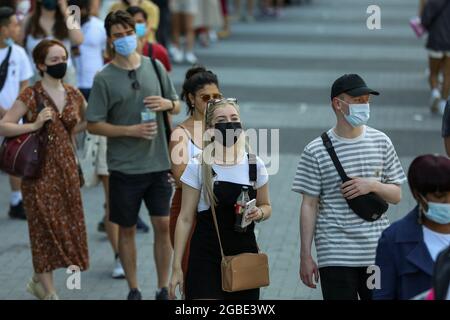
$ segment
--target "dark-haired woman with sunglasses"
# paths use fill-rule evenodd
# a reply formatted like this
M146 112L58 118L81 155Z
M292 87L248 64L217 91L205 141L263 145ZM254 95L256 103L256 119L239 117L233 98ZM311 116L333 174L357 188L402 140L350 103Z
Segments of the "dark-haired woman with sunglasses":
M176 224L181 207L181 185L180 178L184 171L189 159L199 154L202 149L202 135L204 128L204 116L207 102L211 100L221 98L222 94L220 93L218 80L215 74L201 66L195 66L187 71L183 85L181 97L186 103L188 117L173 130L170 144L172 167L172 173L177 186L172 202L170 217L170 234L172 245L174 245L174 236ZM189 244L183 258L183 269L186 275L189 252Z

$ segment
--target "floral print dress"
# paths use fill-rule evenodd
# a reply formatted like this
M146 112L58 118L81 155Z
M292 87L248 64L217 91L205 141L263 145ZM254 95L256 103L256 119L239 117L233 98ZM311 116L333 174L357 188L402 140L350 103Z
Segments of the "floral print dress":
M80 188L80 182L77 165L70 132L80 120L80 111L84 104L83 98L80 92L70 85L64 85L66 92L66 105L60 114L53 101L43 87L40 80L33 87L29 87L22 91L18 99L24 103L28 109L27 118L29 122L34 122L38 114L35 93L39 93L41 100L46 107L53 107L57 114L54 121L49 122L48 129L49 139L46 150L40 178L36 179L24 179L22 183L23 200L27 216L32 253L33 266L36 273L50 272L59 268L66 268L72 265L78 266L82 271L89 267L87 237Z

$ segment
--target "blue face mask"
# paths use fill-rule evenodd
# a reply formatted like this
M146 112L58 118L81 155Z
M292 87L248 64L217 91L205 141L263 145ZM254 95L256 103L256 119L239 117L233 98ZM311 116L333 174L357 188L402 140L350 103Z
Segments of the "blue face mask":
M135 27L136 33L139 38L144 37L147 31L147 28L145 23L136 23Z
M363 104L349 104L347 102L343 101L343 102L347 103L349 107L349 113L348 115L344 113L344 116L347 121L350 125L354 127L358 127L366 124L368 121L370 117L370 107L369 103Z
M115 51L116 52L121 55L125 57L129 56L136 50L137 46L137 39L135 34L127 36L117 39L113 42Z
M426 218L439 224L445 225L446 224L450 224L450 204L446 203L442 203L428 202L428 211L424 213L426 217Z
M15 41L11 38L8 38L4 40L4 42L9 48L9 46L13 46L14 42Z

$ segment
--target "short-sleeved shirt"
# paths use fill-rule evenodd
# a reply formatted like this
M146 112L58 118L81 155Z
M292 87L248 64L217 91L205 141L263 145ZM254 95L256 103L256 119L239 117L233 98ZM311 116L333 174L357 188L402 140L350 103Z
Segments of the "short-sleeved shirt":
M446 138L450 137L450 100L448 100L446 106L443 118L442 129L442 135L445 139Z
M107 65L95 76L87 107L86 116L88 122L105 122L115 125L129 126L141 123L141 112L144 108L143 98L150 96L162 96L157 76L150 60L146 57L141 57L141 64L136 70L136 78L140 85L140 90L132 89L133 80L128 77L129 71L120 68L111 63ZM119 171L126 174L141 174L169 170L170 166L168 147L164 127L163 112L157 112L156 119L158 127L157 136L151 140L121 136L121 137L108 137L107 154L107 163L110 171ZM175 89L160 61L155 61L160 74L165 98L172 100L179 100Z
M144 10L147 14L147 20L152 30L157 31L159 24L160 11L158 6L149 0L141 0L137 5ZM111 12L119 10L127 11L128 5L122 1L118 1L111 6L110 11ZM154 37L151 32L148 38L148 41L152 42L156 41Z
M380 219L374 222L367 222L354 213L349 207L341 191L342 181L328 153L323 145L321 137L314 140L305 147L300 159L292 187L292 191L319 198L319 210L316 223L315 238L319 267L335 266L358 267L368 266L374 263L377 244L382 231L390 224L385 214ZM351 177L374 178L382 183L400 185L407 180L391 140L383 133L366 125L362 135L354 139L347 139L337 136L333 128L327 132L333 144L337 155L347 175Z
M11 50L11 54L9 58L9 63L7 76L3 87L0 93L0 106L5 109L10 109L20 93L20 83L23 81L29 80L34 74L32 66L28 57L24 49L19 46L14 44ZM6 57L9 49L9 47L0 49L0 63L2 63Z
M249 178L249 165L247 153L246 153L243 158L238 164L231 166L225 166L214 164L211 166L215 173L214 181L218 181L229 182L244 185L252 185ZM203 184L202 179L201 166L199 158L201 155L191 158L180 180L194 189L201 190L201 195L197 210L199 212L207 210L210 208L209 202L207 200L206 194L202 186ZM257 178L254 188L258 189L265 185L269 179L267 171L263 161L257 156Z

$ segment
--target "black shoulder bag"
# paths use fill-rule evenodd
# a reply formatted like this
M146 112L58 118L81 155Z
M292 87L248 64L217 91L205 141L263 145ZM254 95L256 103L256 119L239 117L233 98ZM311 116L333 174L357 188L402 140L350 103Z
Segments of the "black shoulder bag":
M10 45L6 58L3 61L0 66L0 91L3 89L4 85L6 83L7 73L8 75L9 59L11 54L12 48Z
M165 97L164 90L162 83L162 79L154 58L152 58L152 45L150 44L149 48L149 52L148 56L150 59L157 76L162 96ZM167 141L168 145L170 142L172 130L171 125L167 111L163 111L164 127Z
M367 221L372 222L378 220L387 210L389 206L387 202L375 193L371 192L371 193L364 195L359 196L351 200L347 199L346 200L349 206L358 216ZM331 141L326 132L321 135L321 137L324 145L332 160L334 165L338 172L341 179L344 183L351 180L346 174L337 156Z

